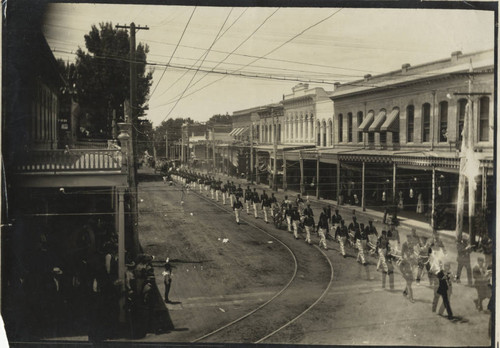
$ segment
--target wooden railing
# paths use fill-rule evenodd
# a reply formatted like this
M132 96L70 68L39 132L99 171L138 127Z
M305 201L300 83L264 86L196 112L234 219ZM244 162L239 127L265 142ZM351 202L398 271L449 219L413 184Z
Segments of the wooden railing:
M50 172L87 171L91 172L100 171L122 171L122 153L120 149L68 149L66 150L36 150L30 151L18 156L15 167L18 172L26 173L31 172Z

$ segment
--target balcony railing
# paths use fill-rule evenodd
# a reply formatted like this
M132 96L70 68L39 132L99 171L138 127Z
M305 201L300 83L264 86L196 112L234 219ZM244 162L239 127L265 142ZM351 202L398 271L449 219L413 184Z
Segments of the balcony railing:
M17 158L15 167L17 172L25 173L32 172L50 172L54 173L63 172L75 172L88 171L92 172L101 171L122 171L122 153L120 149L67 149L65 150L35 150L24 153Z

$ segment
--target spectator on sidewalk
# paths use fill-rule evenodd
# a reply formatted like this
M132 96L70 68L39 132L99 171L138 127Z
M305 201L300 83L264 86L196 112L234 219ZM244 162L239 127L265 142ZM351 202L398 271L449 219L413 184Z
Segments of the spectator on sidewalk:
M483 310L483 300L491 298L491 289L488 285L489 283L489 279L491 276L491 268L489 271L485 266L483 257L478 257L477 264L473 269L474 286L477 291L478 298L474 300L475 305L478 310L481 311Z
M463 267L465 267L467 276L468 285L472 287L472 272L470 255L472 251L472 246L469 246L467 239L463 234L462 238L456 242L457 246L457 260L458 266L457 264L456 279L457 283L460 283L460 279Z

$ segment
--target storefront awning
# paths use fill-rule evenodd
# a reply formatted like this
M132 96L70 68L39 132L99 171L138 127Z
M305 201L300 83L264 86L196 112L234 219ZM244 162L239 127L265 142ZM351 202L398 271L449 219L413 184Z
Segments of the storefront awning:
M239 128L241 129L237 131L234 135L235 136L242 136L246 134L247 133L248 133L249 128L247 127L242 127L244 128Z
M399 132L399 109L394 109L384 122L380 129L383 132Z
M235 133L241 129L242 128L234 128L229 134L230 136L234 136Z
M366 116L361 124L360 126L359 124L358 130L364 132L368 132L368 129L371 124L372 123L374 118L374 114L373 112L369 112Z
M369 128L368 132L380 132L380 129L386 118L386 112L381 110Z

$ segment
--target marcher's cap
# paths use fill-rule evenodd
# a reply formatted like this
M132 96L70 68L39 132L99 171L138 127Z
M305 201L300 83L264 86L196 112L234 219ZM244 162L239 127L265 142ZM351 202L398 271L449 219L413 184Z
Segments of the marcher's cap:
M61 275L59 274L63 274L62 270L58 267L54 267L52 271L53 273Z

